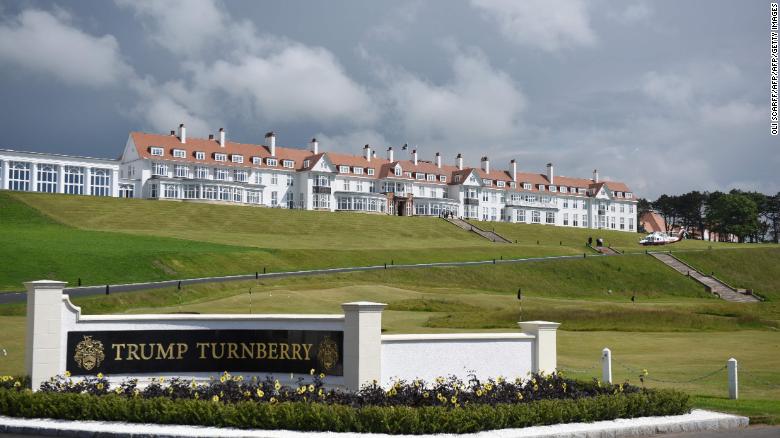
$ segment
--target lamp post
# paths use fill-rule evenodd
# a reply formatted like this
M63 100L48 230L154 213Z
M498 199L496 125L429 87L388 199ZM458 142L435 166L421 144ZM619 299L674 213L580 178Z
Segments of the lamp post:
M520 303L520 312L519 321L522 321L522 289L520 288L518 288L517 294L517 298Z

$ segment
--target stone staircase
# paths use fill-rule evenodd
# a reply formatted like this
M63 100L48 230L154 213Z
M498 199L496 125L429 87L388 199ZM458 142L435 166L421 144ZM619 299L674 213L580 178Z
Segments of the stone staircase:
M443 218L448 222L459 227L460 228L467 231L473 232L477 234L486 239L496 243L512 243L511 241L496 233L492 231L484 230L465 221L457 218Z
M604 255L619 255L622 254L618 251L609 247L602 246L600 247L596 246L598 247L590 247L592 248L596 251Z
M683 275L687 275L705 286L706 289L720 298L729 301L747 303L760 301L757 297L740 290L735 289L714 277L705 275L694 268L668 253L650 252L652 256Z

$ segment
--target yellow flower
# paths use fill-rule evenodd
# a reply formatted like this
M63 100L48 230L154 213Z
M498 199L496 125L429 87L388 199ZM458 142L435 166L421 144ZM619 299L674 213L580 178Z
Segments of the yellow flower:
M455 404L457 402L457 398L454 396L452 396L451 399L451 403Z
M191 388L196 388L197 386L195 381L194 378L191 382Z
M325 374L324 373L320 373L319 376L320 379L324 379L325 378Z
M218 402L219 400L219 396L215 395L212 397L212 401L214 402Z
M121 394L122 390L122 388L120 387L116 387L118 388L114 388L116 389L114 390L116 394Z
M477 397L481 397L483 395L483 391L480 389L479 388L476 392Z
M21 386L21 383L18 381L17 380L14 384L14 387L18 387L17 388Z
M280 382L277 380L275 380L274 387L277 391L281 388Z
M99 379L102 379L104 377L102 373L98 373L96 377Z
M564 382L562 385L563 392L565 393L567 388L567 384Z
M102 383L98 383L97 385L97 389L100 390L102 390L104 386Z
M503 383L505 382L505 378L502 376L498 376L497 381L499 383Z
M276 403L277 401L278 400L274 397L271 397L269 401L271 402L269 403Z
M648 371L647 369L643 369L642 372L644 376L647 376L648 375Z
M71 376L71 375L70 371L68 371L66 370L64 374L66 378L72 377Z
M318 390L318 394L320 397L324 397L324 393L322 389L320 389Z
M251 393L247 390L245 391L244 391L243 395L247 398L251 397Z
M493 389L493 385L489 383L488 382L485 386L485 390L487 391L491 391Z
M538 391L539 388L538 385L534 385L533 387L533 391Z
M310 384L308 387L309 392L313 392L315 388L313 384Z
M523 397L522 393L518 393L517 396L518 400L522 400L523 398Z
M158 380L159 382L160 383L164 383L165 379L165 378L161 376L161 378L160 376Z
M263 393L262 389L258 388L256 392L256 396L257 394L258 398L262 398L264 395L264 391Z
M194 395L194 399L197 399L195 400L199 399L199 393L196 392Z
M135 389L133 393L134 398L135 397L139 396L140 392L138 389Z
M428 398L429 396L429 392L425 391L427 392L423 392L423 396L424 398Z
M304 387L299 387L296 391L299 395L304 393L306 390L306 388Z
M313 369L310 369L310 375L314 375L315 373L315 369L311 368Z
M220 382L223 383L226 381L226 376L224 375L220 377Z

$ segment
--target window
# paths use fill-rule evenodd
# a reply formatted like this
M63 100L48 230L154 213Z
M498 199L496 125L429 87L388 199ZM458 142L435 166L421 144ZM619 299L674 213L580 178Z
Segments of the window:
M111 170L107 169L93 169L90 175L90 187L91 195L96 196L111 196Z
M443 175L439 176L440 183L441 182L447 182L447 177Z
M290 174L286 176L286 185L289 187L293 187L294 185L294 175Z
M489 193L487 191L483 191L482 194L482 201L484 202L488 202L489 200Z
M174 172L176 177L186 178L189 177L189 170L187 166L183 165L175 165L174 168Z
M406 171L405 173L404 171L404 176L408 178L412 178L412 172L410 171Z
M620 204L620 213L625 213L625 206L624 204Z
M575 214L573 214L572 217L572 226L576 227L579 225L578 220L579 215Z
M635 205L631 204L629 206L629 213L634 213L634 206Z
M271 206L275 206L274 207L278 205L278 192L274 191L272 192L271 193Z
M418 180L425 180L425 174L420 172L415 172L415 178Z
M430 174L428 174L427 177L427 181L435 181L436 179L436 175Z
M375 169L373 168L368 168L367 171L367 175L372 176L375 174Z
M31 168L31 164L24 162L9 162L9 176L8 181L10 190L21 191L30 191Z
M629 230L632 231L634 230L634 220L633 218L629 218Z
M541 184L537 186L538 190L543 191L545 190L545 185L541 185Z
M151 184L150 187L150 197L153 198L157 198L157 184Z
M288 191L286 195L286 202L287 208L292 209L295 207L294 202L294 194L292 191Z
M541 223L541 215L540 211L535 210L533 211L532 212L532 222L535 223Z
M461 175L456 175L454 181L455 182L457 183L461 181Z
M330 207L329 203L330 199L330 195L326 194L313 194L313 209L329 209Z
M573 209L577 209L578 207L578 203L579 201L575 199L573 200L572 201L572 207Z
M153 162L152 165L152 175L159 176L167 176L168 172L168 168L166 164L165 163L157 162Z
M240 170L236 169L235 171L234 169L234 180L240 182L246 182L248 177L248 172L245 170Z
M578 193L583 195L586 194L586 189L584 188L578 188L577 191Z
M397 166L396 165L394 172L395 176L402 176L402 171L401 167Z
M231 156L231 161L235 163L243 163L244 161L243 155L233 154Z
M200 151L196 151L195 154L196 161L197 160L205 160L205 152Z
M309 159L305 159L303 163L303 167L306 168L310 167L310 161Z
M214 153L214 160L222 162L227 161L227 155L222 153Z
M252 164L258 165L262 164L262 158L260 157L252 157Z
M556 192L556 186L554 185L550 185L549 187L549 191L554 192Z
M349 174L349 166L345 166L341 165L343 166L339 166L339 173Z
M172 199L176 199L178 198L179 186L178 184L162 184L162 188L163 196L166 198Z
M84 184L84 169L76 166L64 166L64 191L68 194L83 194Z
M582 217L582 225L583 227L587 227L588 225L588 216L583 214Z
M134 185L132 184L120 184L119 187L119 197L122 198L133 198L134 196Z
M278 160L274 158L266 158L266 165L271 166L277 166L278 164Z
M294 161L292 160L283 160L282 165L286 168L294 168Z
M203 199L215 200L218 198L217 195L217 187L208 185L203 187Z
M566 193L568 192L567 187L563 186L560 186L559 189L561 193Z
M492 184L492 180L488 179L483 179L482 181L484 185L491 186Z
M364 169L361 167L353 167L353 173L356 175L362 175Z
M497 181L496 183L497 187L501 187L501 188L505 187L505 182L503 181Z
M555 222L555 213L553 212L548 211L547 213L546 211L546 224L554 224Z
M627 199L631 199L633 198L633 194L630 192L626 192L625 196Z
M278 185L278 174L274 173L272 173L271 176L271 185Z
M56 193L57 191L58 172L54 165L43 164L39 164L37 171L37 191L48 193Z
M214 179L217 180L228 180L229 176L229 172L227 169L215 168L214 171Z
M163 156L164 154L164 152L163 148L159 147L151 147L150 150L151 155L156 156Z
M519 222L526 222L526 211L522 209L518 209L520 210L516 210L516 221Z
M195 169L196 178L199 179L207 179L208 177L208 168L201 166L196 166Z
M173 156L176 158L186 158L186 151L181 149L173 149Z
M563 200L562 207L563 208L568 208L568 199L564 198Z
M255 184L262 185L263 183L263 174L259 172L255 172L254 174L254 178Z
M330 181L327 175L316 175L314 178L314 186L317 187L329 187L330 185Z
M563 224L564 226L568 226L569 224L569 215L568 213L564 213L563 216Z
M620 230L624 230L625 228L625 219L624 217L620 217Z
M258 191L247 191L247 203L254 204L262 204L262 192Z
M532 184L528 183L524 183L523 185L523 189L526 190L532 190Z
M184 186L183 195L183 199L200 199L200 185L188 184Z
M509 187L514 189L516 185L515 182L509 182Z

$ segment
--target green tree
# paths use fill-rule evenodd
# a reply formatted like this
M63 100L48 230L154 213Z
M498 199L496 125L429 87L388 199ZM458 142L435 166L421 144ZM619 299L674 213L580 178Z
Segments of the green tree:
M758 210L756 204L750 197L740 193L729 193L717 196L714 200L709 203L709 207L707 213L707 222L710 224L711 230L724 235L731 234L737 236L739 242L744 242L747 237L752 236L757 232L758 226Z

